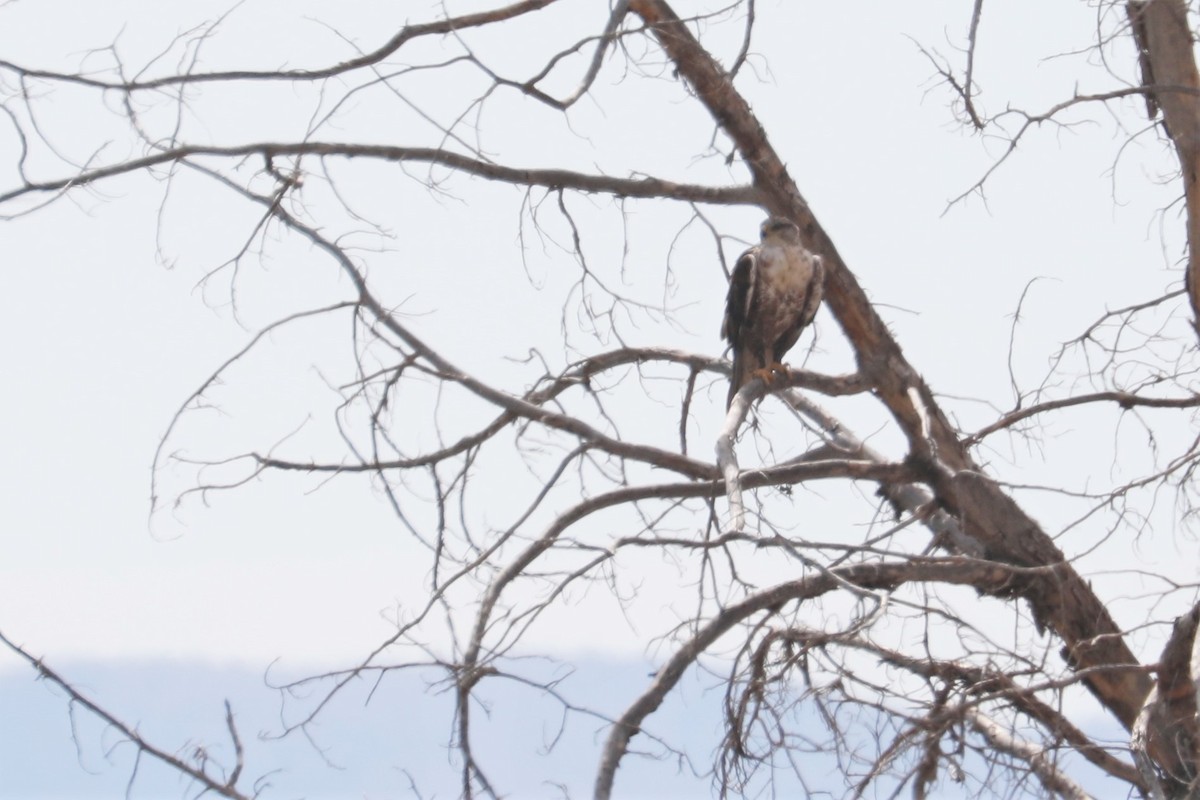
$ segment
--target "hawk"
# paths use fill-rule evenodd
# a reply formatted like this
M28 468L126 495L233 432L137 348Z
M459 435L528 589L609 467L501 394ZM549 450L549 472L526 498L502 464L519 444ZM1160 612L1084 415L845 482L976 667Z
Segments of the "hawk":
M780 359L797 341L803 329L812 322L823 297L824 268L820 257L806 250L801 243L798 227L792 221L772 216L761 224L761 243L748 249L736 262L730 281L721 335L728 340L732 349L733 369L727 404L728 408L737 392L748 382L757 376L770 383L775 372L787 372Z

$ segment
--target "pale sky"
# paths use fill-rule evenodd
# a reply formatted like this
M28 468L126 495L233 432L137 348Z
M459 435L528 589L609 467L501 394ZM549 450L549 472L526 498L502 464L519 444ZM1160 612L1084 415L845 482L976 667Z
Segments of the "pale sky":
M262 665L279 656L295 664L358 658L388 635L391 610L419 601L426 576L420 552L364 480L276 476L172 510L169 502L189 485L186 470L163 474L165 507L150 518L150 463L176 408L256 330L281 314L346 297L346 287L328 263L302 250L277 250L263 267L239 275L236 320L224 274L200 288L199 281L248 231L245 211L185 177L163 205L163 185L138 177L105 184L3 226L3 318L0 444L5 491L0 497L0 631L47 659L171 657ZM1127 137L1099 107L1074 114L1095 124L1035 130L987 183L987 203L975 197L948 208L1003 152L1003 142L974 139L950 120L949 96L913 40L954 57L965 36L969 2L818 3L760 2L752 66L762 81L740 81L806 197L868 292L880 303L908 356L938 392L1012 406L1006 363L1012 312L1034 278L1016 341L1015 371L1030 386L1039 380L1050 352L1106 309L1153 297L1179 281L1180 223L1174 211L1158 216L1176 197L1170 153L1157 137L1145 135L1123 150ZM521 192L476 180L454 179L451 197L435 197L413 183L388 196L366 174L347 191L392 227L391 253L377 253L364 235L360 257L415 331L463 366L519 393L533 372L510 363L536 346L557 365L566 358L556 340L574 269L561 251L527 241L525 265L517 253ZM638 170L673 179L727 183L740 177L713 160L695 161L712 125L666 81L631 94L617 75L603 74L595 102L582 102L570 115L574 137L549 113L515 101L497 102L483 119L488 150L532 166ZM325 389L349 351L347 322L325 319L276 335L211 395L219 410L187 415L166 448L205 456L267 446L306 421L328 413L335 398ZM1097 13L1082 3L1014 2L987 6L978 53L980 104L993 113L1009 104L1039 112L1073 93L1112 89L1116 82L1087 54L1064 56L1093 42ZM75 2L13 2L0 7L0 57L31 67L70 69L114 38L131 66L225 4L146 5ZM402 21L427 18L434 4L345 3L331 20L325 4L247 2L204 50L208 65L266 67L345 58L349 49L316 16L365 48L377 45ZM671 254L678 325L636 319L624 332L637 342L715 354L724 285L707 233L693 227ZM1072 425L1053 429L1041 452L998 452L995 469L1025 482L1111 480L1113 423L1102 421L1072 437ZM274 90L220 108L195 103L214 142L253 140L309 118L313 96ZM630 203L630 223L653 245L625 256L639 296L659 298L669 243L687 217L646 203ZM646 638L624 627L577 624L586 604L533 630L531 644L558 650L643 654ZM42 105L57 147L83 158L106 140L104 130L69 103L98 104L73 95ZM370 116L366 97L345 124L367 126L381 140L424 145L430 136L410 119ZM845 372L849 364L835 323L823 312L813 368ZM1135 552L1151 570L1195 548L1164 533ZM752 240L761 214L745 210L709 210L725 234ZM0 123L0 192L14 185L15 137ZM1053 531L1072 516L1051 498L1030 497L1031 510ZM642 605L669 621L675 586L649 584ZM968 429L995 417L986 404L947 401ZM610 214L600 231L614 232L610 200L573 198L580 214ZM1146 126L1139 100L1113 104L1130 131ZM845 408L864 437L881 418L849 402ZM155 227L161 205L164 250L174 269L156 263ZM810 519L840 530L856 523L821 509ZM591 353L613 345L575 334L572 345ZM312 448L331 441L328 426L309 424ZM543 123L559 132L549 143L527 134ZM464 264L443 261L449 243ZM619 243L600 250L619 260ZM518 71L523 48L508 54Z
M360 662L425 600L429 558L366 478L271 474L230 491L194 496L197 471L185 462L271 449L295 459L341 460L345 449L331 421L340 387L353 378L351 327L345 316L302 321L269 336L170 431L157 481L159 507L151 513L151 464L176 411L213 371L274 319L349 297L347 282L325 258L276 233L238 272L219 266L241 247L257 217L243 204L190 173L167 183L130 175L80 191L2 225L0 441L0 631L51 664L173 659L262 670L277 659L291 674ZM759 0L752 55L739 81L812 208L922 374L965 430L978 428L1015 403L1008 366L1026 391L1043 380L1049 356L1106 310L1153 298L1181 284L1182 236L1174 158L1136 98L1064 112L1062 122L1034 128L978 194L950 206L1004 154L1005 141L972 135L952 120L950 94L917 43L960 63L971 2ZM305 175L305 208L338 233L405 324L461 367L517 395L540 376L539 358L553 367L627 343L715 354L726 287L711 236L683 207L568 194L566 203L582 222L591 268L627 295L671 313L617 314L617 329L588 330L574 286L578 273L553 196L531 211L521 190L437 171L337 162L337 199L317 172ZM1145 471L1150 452L1144 429L1110 408L1052 416L1031 443L997 436L981 454L992 474L1018 484L1018 500L1079 563L1125 627L1170 619L1196 598L1188 588L1153 606L1151 572L1194 583L1196 546L1169 497L1135 496L1152 526L1137 537L1100 515L1073 526L1085 505L1035 487L1101 490ZM590 96L564 116L502 91L483 110L479 146L498 162L723 185L743 181L743 172L704 152L713 124L665 70L656 81L606 68ZM1071 96L1121 87L1094 51L1098 11L1079 1L986 3L976 59L981 109L1042 111ZM228 2L158 3L21 0L0 4L0 60L48 70L106 69L115 53L134 72L178 34L227 10ZM527 632L524 651L609 659L660 659L671 650L667 632L694 613L694 566L623 553L625 613L600 584L571 591ZM380 44L402 24L439 15L440 3L245 1L202 48L203 69L329 64ZM439 81L414 76L403 101L370 90L354 94L313 138L435 146L440 136L424 116L450 123L487 83L458 66ZM349 84L273 85L189 95L188 137L220 144L298 137ZM118 123L119 98L38 85L38 124L65 158L106 161L141 152ZM572 0L535 23L471 41L509 76L526 76L546 60L548 37L599 31L607 4ZM477 531L510 525L551 460L486 452L475 471ZM820 484L796 489L785 522L810 540L861 542L873 511L846 486ZM451 438L478 425L477 401L417 393L396 435L415 450ZM679 373L653 372L614 389L648 394L621 424L624 435L673 447ZM865 397L823 403L883 453L903 455L876 402ZM726 387L705 385L689 426L690 453L710 459ZM757 234L758 209L703 209L724 236L727 263ZM810 369L848 373L852 363L834 320L822 311ZM17 185L18 138L0 116L0 194ZM571 533L600 543L624 533L628 518L600 516ZM37 179L63 177L65 166L38 146L26 168ZM443 59L453 43L421 41L396 64ZM741 43L737 25L704 39L728 63ZM1124 79L1134 77L1132 49L1122 41L1102 53ZM1140 658L1156 658L1162 626L1129 637ZM406 512L420 529L432 524L416 478ZM141 108L147 127L162 136L176 121L162 108ZM764 583L792 576L793 564L766 562L753 576ZM1195 434L1154 422L1164 451ZM421 631L434 650L449 651L449 633L434 623ZM795 425L769 401L759 408L765 426ZM216 482L246 475L237 462L200 473ZM749 435L741 443L744 465L794 453L755 453ZM963 617L977 618L990 608L964 591ZM555 493L544 518L580 499ZM380 230L349 219L338 202L363 212ZM194 54L176 46L162 60L175 66ZM0 69L0 94L10 99L16 83ZM5 650L0 671L28 670ZM831 626L850 609L828 601ZM452 13L495 4L447 2ZM1029 632L995 630L1004 642ZM1016 333L1012 315L1027 290Z

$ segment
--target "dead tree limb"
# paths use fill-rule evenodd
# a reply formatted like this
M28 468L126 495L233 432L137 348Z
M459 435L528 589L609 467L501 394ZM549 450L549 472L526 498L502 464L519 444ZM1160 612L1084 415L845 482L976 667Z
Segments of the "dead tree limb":
M630 8L646 22L658 42L727 135L731 136L770 212L788 217L799 225L807 247L826 259L826 303L856 351L859 370L897 421L910 443L910 458L932 488L941 506L959 519L965 533L981 542L988 558L1015 566L1052 568L1016 582L1012 593L1027 600L1038 628L1054 632L1063 642L1062 656L1073 669L1085 672L1085 684L1127 729L1131 728L1152 685L1149 676L1130 668L1138 663L1109 611L1049 537L1001 488L981 471L921 376L910 364L803 197L746 100L737 91L726 73L664 0L633 0ZM1170 754L1155 752L1156 757L1171 760Z

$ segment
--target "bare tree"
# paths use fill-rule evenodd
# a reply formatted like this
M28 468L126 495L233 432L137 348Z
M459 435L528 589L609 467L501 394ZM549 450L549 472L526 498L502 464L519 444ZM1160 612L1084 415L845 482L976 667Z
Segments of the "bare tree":
M870 796L927 795L940 783L965 782L977 794L1083 797L1103 785L1108 796L1199 797L1200 735L1192 654L1200 611L1195 582L1134 572L1150 599L1118 614L1113 576L1087 569L1087 556L1151 534L1167 496L1181 533L1192 523L1199 444L1194 279L1181 291L1179 269L1137 298L1117 298L1060 349L1032 387L1012 375L1012 398L973 431L958 422L967 404L931 390L817 217L744 93L758 64L754 35L766 12L750 0L678 10L662 0L589 4L525 0L468 13L430 13L366 44L331 30L332 55L289 66L208 65L207 54L238 14L191 30L134 63L118 43L85 56L75 72L0 60L6 122L20 144L0 210L9 221L116 184L162 193L159 250L169 252L176 205L210 203L226 253L209 267L203 285L242 313L255 265L304 256L337 276L320 302L281 310L184 400L154 457L156 505L244 490L269 473L362 480L378 491L428 558L423 604L402 609L394 634L358 662L301 683L318 696L286 731L301 734L350 683L423 664L442 670L456 697L453 731L463 797L504 795L474 734L480 687L504 679L528 684L561 702L564 716L602 732L594 796L621 796L621 768L641 748L672 755L676 746L654 728L654 713L690 670L720 675L725 732L712 760L687 762L727 797L793 786ZM1097 4L1092 54L1105 62L1114 85L1037 111L981 108L976 50L988 20L981 0L963 6L961 50L952 58L926 50L958 121L1002 150L964 199L981 193L1033 132L1103 110L1117 119L1126 141L1160 140L1178 152L1189 236L1197 227L1198 86L1187 7L1178 0ZM821 345L806 363L769 387L755 381L722 413L728 363L712 349L695 353L667 346L673 326L692 322L672 293L684 280L719 298L742 223L768 213L792 219L827 270ZM336 406L292 436L260 439L237 452L178 455L192 418L272 335L317 319L343 323L352 356L329 381ZM525 665L531 640L586 594L611 596L612 625L637 609L639 589L667 574L689 616L640 634L662 664L624 709L597 709ZM469 267L460 244L493 224L474 194L484 181L506 190L488 206L516 225L513 253L496 253L497 264L522 258L534 285L538 247L548 254L562 302L520 311L559 327L556 341L530 341L527 360L500 368L435 320L406 313L412 283L456 285L468 320L497 296ZM1022 479L1027 462L998 463L998 453L1038 439L1050 419L1093 406L1097 438L1124 424L1152 443L1111 486ZM644 113L631 150L572 152L593 123L591 105L612 109L642 91L678 106L693 124L663 125ZM169 756L26 652L34 667L210 794L247 798L253 765L190 764ZM74 101L96 118L100 139L65 146L49 107ZM403 230L404 204L454 202L445 231ZM1067 512L1055 527L1042 526L1019 497L1049 491ZM221 108L265 99L274 118L231 127ZM673 254L684 238L711 240L711 263L680 265ZM805 771L807 753L830 753L840 767L829 787ZM1129 736L1113 742L1087 710L1086 692ZM684 156L660 173L651 168L660 144ZM867 444L862 425L881 425L885 447ZM160 483L183 468L190 483L176 490ZM811 520L842 519L840 531L825 531ZM835 486L824 500L804 487Z

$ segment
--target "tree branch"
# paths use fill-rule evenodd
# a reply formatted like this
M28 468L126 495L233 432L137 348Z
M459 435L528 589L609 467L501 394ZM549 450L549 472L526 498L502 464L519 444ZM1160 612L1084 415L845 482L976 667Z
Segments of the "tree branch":
M752 615L788 602L812 599L850 584L863 590L893 590L904 583L933 582L971 586L980 592L997 595L1008 592L1018 575L1028 575L1027 571L1003 565L958 557L897 563L868 563L832 569L807 578L788 582L755 594L725 608L679 648L656 673L653 682L616 721L605 743L595 783L594 796L597 800L607 800L611 797L616 772L632 738L638 733L644 720L656 710L691 665L717 640L736 625Z
M84 170L71 177L30 183L0 194L0 205L31 194L53 193L94 183L109 178L198 157L237 158L260 156L268 161L278 157L368 158L397 163L434 163L476 177L523 186L536 186L551 189L573 189L588 193L603 193L632 198L672 198L722 205L753 205L759 203L758 193L751 187L712 187L677 183L652 177L620 178L555 169L525 169L504 166L436 148L415 148L347 143L302 142L290 143L274 143L262 142L227 147L195 145L166 149L147 156L108 166Z
M232 81L320 81L377 64L394 54L408 42L423 36L442 35L504 21L545 8L558 0L523 0L497 9L436 20L432 22L406 25L384 44L355 58L325 67L310 69L273 70L269 71L237 70L202 73L175 74L156 79L113 82L90 78L83 75L26 68L0 59L0 69L8 69L23 77L57 81L104 90L116 90L128 93L166 88L171 86Z
M720 66L692 35L665 0L632 0L631 7L650 27L656 39L725 132L733 139L772 213L784 215L800 226L807 248L822 255L826 265L826 303L855 349L859 369L908 437L912 460L926 469L925 475L940 503L960 521L965 532L982 543L989 558L1016 565L1054 565L1053 577L1034 576L1017 590L1031 605L1036 625L1053 631L1066 642L1062 655L1073 668L1087 671L1087 685L1127 728L1132 725L1151 686L1147 676L1133 669L1091 670L1095 667L1136 665L1137 661L1108 610L1041 528L977 466L922 378L912 367L807 204L746 101L737 92Z
M1200 336L1200 96L1200 75L1194 55L1194 36L1188 18L1188 7L1184 0L1131 0L1126 7L1132 23L1144 80L1151 80L1155 86L1181 87L1184 91L1159 91L1147 86L1147 110L1161 109L1166 130L1175 148L1183 178L1187 217L1188 263L1186 272L1188 293L1193 312L1196 331Z
M237 762L228 779L223 782L210 775L203 767L195 767L149 742L139 733L77 690L64 678L45 664L42 660L35 657L0 633L0 642L35 669L41 677L48 680L66 692L72 703L78 704L103 721L136 747L139 753L145 754L201 785L204 790L234 800L252 800L251 796L244 794L235 787L243 766L241 745L232 722L232 715L227 704L227 721L235 747Z

